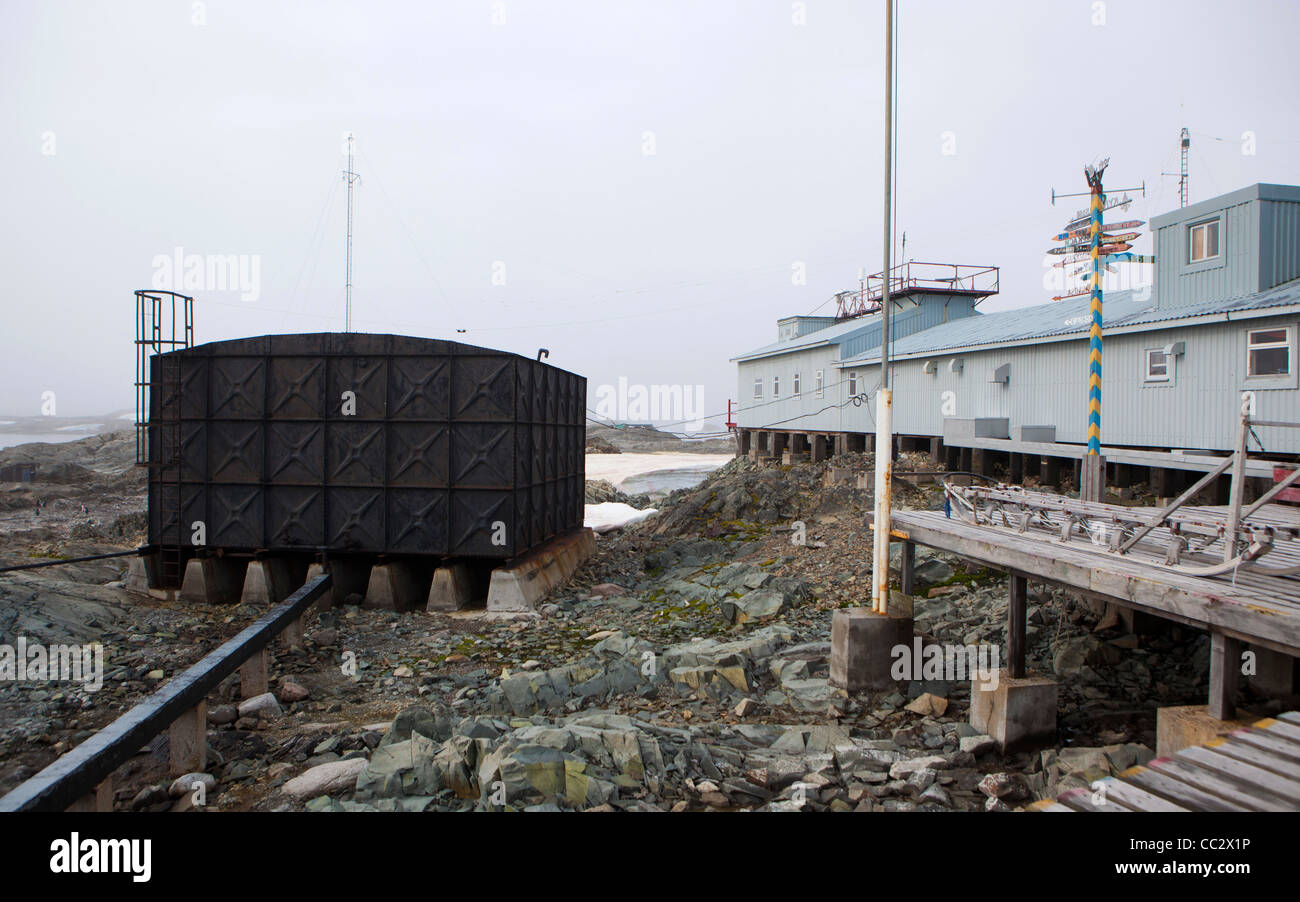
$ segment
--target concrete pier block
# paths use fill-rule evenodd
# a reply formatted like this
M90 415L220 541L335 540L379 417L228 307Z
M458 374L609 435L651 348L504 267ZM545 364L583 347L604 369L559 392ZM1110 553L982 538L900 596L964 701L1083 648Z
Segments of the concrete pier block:
M529 612L535 609L537 602L551 590L563 584L596 549L594 534L590 529L584 528L556 538L523 556L508 566L495 569L491 574L486 609L490 612Z
M333 581L332 579L331 587L322 594L313 605L313 609L319 611L329 610L335 606ZM327 566L319 562L313 562L308 567L304 583L309 582L327 571Z
M263 606L272 606L284 600L302 584L295 580L291 563L283 558L266 558L252 561L247 566L241 596L241 603Z
M138 594L149 595L151 590L158 585L158 554L150 554L133 557L129 559L127 574L123 581L123 588Z
M831 685L851 692L883 689L896 684L891 672L894 648L901 645L910 648L913 638L913 611L910 597L892 592L888 615L875 614L870 607L841 608L834 612L832 627L832 648L829 680Z
M1202 744L1253 724L1259 717L1249 717L1221 720L1212 716L1207 705L1166 707L1157 709L1157 757L1171 756L1184 749Z
M827 458L827 441L825 435L813 435L811 438L811 459L814 464L823 461Z
M458 563L448 566L438 567L434 572L426 606L427 612L460 610L472 602L472 593L469 569L464 563Z
M197 706L183 713L169 726L169 762L171 775L176 776L205 771L207 758L206 732L207 728L207 708L206 701L201 701Z
M240 602L246 567L246 560L217 557L192 558L187 564L180 593L180 601L187 602L218 604L234 604Z
M427 601L428 591L415 567L407 561L393 561L374 565L371 570L363 604L365 608L374 608L400 611L412 609Z
M1031 676L1011 678L1007 669L1001 669L994 678L972 679L970 710L970 723L972 727L996 740L1003 752L1052 743L1056 736L1057 706L1057 684L1048 678Z

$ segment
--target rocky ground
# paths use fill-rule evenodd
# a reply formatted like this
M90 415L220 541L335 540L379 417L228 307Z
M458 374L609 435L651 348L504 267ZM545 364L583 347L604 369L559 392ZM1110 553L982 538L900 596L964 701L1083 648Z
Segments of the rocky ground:
M760 466L740 458L696 486L657 500L659 517L598 538L599 552L531 618L493 619L480 609L447 614L382 611L347 605L312 615L304 649L275 651L272 694L241 703L233 676L209 701L210 773L173 784L165 775L166 736L118 772L115 804L123 810L191 808L194 779L208 784L207 806L220 809L311 810L613 809L636 810L1006 810L1151 758L1157 706L1203 701L1209 639L1176 626L1139 638L1102 619L1103 612L1063 592L1030 587L1029 666L1058 680L1060 738L1053 748L1006 756L968 725L969 683L903 680L889 691L848 696L827 683L833 610L866 603L870 582L869 492L829 481L829 465ZM107 647L105 688L93 694L66 684L0 686L0 791L8 790L259 615L247 606L198 609L131 595L120 588L121 565L109 561L0 576L0 634L67 641L99 638ZM917 547L916 632L930 642L1004 645L1006 578ZM107 491L93 537L73 538L76 524L32 537L30 523L6 522L5 561L134 545L137 539L110 541L131 495L129 483ZM897 481L894 495L901 507L937 507L938 488ZM870 470L870 454L835 459L836 468ZM589 497L613 490L589 484Z

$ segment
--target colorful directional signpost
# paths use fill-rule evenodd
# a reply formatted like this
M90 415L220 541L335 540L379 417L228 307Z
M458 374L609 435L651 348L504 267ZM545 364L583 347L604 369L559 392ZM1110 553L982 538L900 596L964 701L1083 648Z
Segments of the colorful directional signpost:
M1063 244L1046 250L1048 254L1068 257L1060 265L1079 261L1085 251L1091 264L1090 283L1087 291L1061 295L1052 299L1059 301L1088 294L1090 298L1091 319L1088 356L1088 448L1083 464L1081 500L1103 501L1105 463L1101 456L1101 409L1103 306L1102 279L1103 268L1110 271L1112 262L1146 262L1126 253L1140 233L1135 231L1106 233L1103 218L1104 210L1127 208L1133 201L1126 193L1122 198L1108 200L1103 190L1103 175L1110 160L1104 159L1096 166L1085 166L1090 201L1088 210L1079 212L1055 238ZM1132 220L1112 225L1112 229L1138 228L1143 221ZM1058 197L1081 196L1076 194L1059 195L1053 190L1052 197L1053 205ZM1145 191L1144 182L1141 189L1127 189Z

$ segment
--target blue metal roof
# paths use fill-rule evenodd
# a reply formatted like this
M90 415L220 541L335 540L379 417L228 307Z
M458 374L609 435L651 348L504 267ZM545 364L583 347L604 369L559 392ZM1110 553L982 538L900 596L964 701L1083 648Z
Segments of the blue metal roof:
M831 342L847 339L859 331L866 329L880 322L880 314L858 317L826 328L813 331L789 340L776 342L732 358L732 362L757 357L800 350Z
M952 321L891 342L891 357L985 345L1086 336L1091 322L1089 297L1074 299L1012 310L976 315ZM1104 328L1144 326L1154 329L1169 321L1284 306L1300 305L1300 279L1265 291L1239 298L1195 305L1157 308L1151 291L1114 291L1105 293L1103 311ZM879 347L844 360L840 363L867 363L880 360Z

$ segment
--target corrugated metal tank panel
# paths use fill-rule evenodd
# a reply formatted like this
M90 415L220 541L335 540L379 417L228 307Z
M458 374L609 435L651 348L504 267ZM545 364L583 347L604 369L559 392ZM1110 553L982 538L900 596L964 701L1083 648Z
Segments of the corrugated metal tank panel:
M1300 277L1300 202L1272 200L1260 200L1260 207L1260 289L1264 290Z
M1102 443L1142 447L1229 450L1235 440L1235 424L1245 383L1245 337L1247 329L1276 325L1298 326L1293 316L1261 318L1189 328L1110 336L1103 341ZM1056 425L1058 442L1086 443L1088 342L1082 339L961 354L965 366L959 375L948 371L952 355L935 357L936 375L923 374L924 359L901 361L894 364L894 426L899 434L941 435L945 401L950 401L954 417L1007 417L1013 425ZM1295 421L1300 407L1300 388L1255 389L1257 418ZM1174 385L1144 383L1145 349L1162 347L1176 341L1185 342L1186 353L1176 361ZM1267 429L1259 434L1269 452L1300 453L1300 430ZM865 408L845 409L844 430L866 432L875 428ZM1003 385L989 381L995 368L1010 363L1010 384ZM878 367L863 368L870 386L876 383ZM1293 351L1293 373L1298 362Z
M321 333L306 335L273 335L208 344L153 357L150 423L150 543L175 545L179 523L205 522L208 546L233 550L328 551L510 558L583 523L585 378L514 354L443 341L387 335ZM166 423L179 417L179 471ZM344 413L342 393L355 392L355 414ZM493 542L493 522L505 523L505 544ZM192 547L189 527L178 532L183 546Z
M1221 208L1224 221L1220 238L1223 263L1209 268L1188 263L1188 226L1209 217L1214 213L1178 219L1157 229L1154 239L1156 262L1155 295L1157 304L1160 308L1198 304L1220 299L1239 297L1259 290L1259 201L1249 200Z

